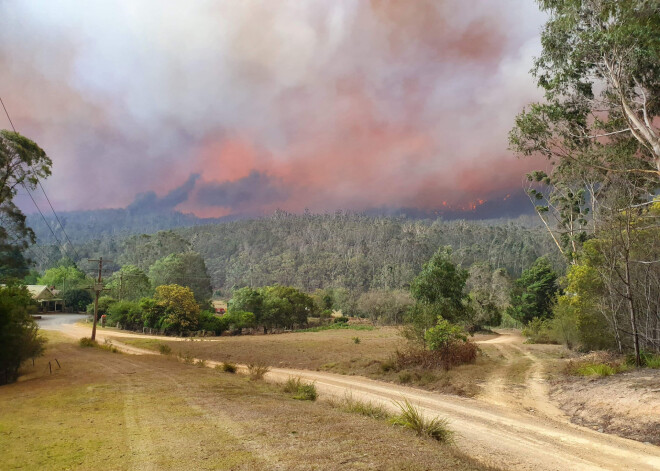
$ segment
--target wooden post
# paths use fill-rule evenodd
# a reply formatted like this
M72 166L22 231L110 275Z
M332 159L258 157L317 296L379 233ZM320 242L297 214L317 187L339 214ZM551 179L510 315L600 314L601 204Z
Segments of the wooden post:
M92 329L91 340L95 340L96 330L98 318L98 302L101 290L102 290L102 275L103 259L101 256L98 260L92 260L88 259L88 261L98 261L99 264L98 269L98 276L97 283L94 287L95 292L94 311L93 325Z

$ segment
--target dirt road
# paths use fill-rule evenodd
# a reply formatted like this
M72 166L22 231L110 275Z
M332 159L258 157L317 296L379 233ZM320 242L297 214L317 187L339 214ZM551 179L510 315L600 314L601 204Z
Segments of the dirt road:
M548 404L538 369L530 368L526 380L529 384L530 397L526 398L523 410L516 404L506 404L516 399L506 394L498 395L498 379L494 378L483 399L470 399L436 393L355 376L345 376L322 372L277 368L273 368L266 378L275 381L282 381L292 376L315 382L320 394L342 397L349 394L355 398L377 402L394 409L393 402L405 398L420 408L429 416L447 417L458 434L457 445L471 456L505 469L524 470L660 470L660 448L611 435L604 434L569 423L557 409ZM515 340L502 336L487 342L499 344L506 355L517 348ZM77 338L89 334L88 329L73 325L62 325L58 330ZM117 336L116 332L101 331L96 334L102 342L106 336ZM128 353L149 354L154 352L130 347ZM122 332L123 337L134 335Z

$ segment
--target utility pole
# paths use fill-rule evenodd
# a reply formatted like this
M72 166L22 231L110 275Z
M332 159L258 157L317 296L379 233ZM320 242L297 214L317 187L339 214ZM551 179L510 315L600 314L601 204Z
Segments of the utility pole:
M119 297L119 301L122 301L123 293L123 272L120 271L119 274L120 280Z
M103 257L100 257L98 260L94 259L88 259L89 262L98 262L98 277L97 281L94 285L93 288L95 292L94 311L93 327L92 329L91 340L95 340L96 331L98 316L98 302L101 290L103 292L102 275L103 261Z

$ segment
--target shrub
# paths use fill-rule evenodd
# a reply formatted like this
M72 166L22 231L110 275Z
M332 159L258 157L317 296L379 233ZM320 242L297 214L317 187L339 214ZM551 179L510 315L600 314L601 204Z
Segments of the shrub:
M522 335L528 338L528 342L531 343L552 344L557 343L553 338L551 322L547 319L542 319L535 317L523 328Z
M660 355L651 353L649 352L644 351L640 352L641 366L650 368L655 369L660 368ZM626 364L631 366L635 366L635 357L632 353L626 356Z
M333 322L336 324L343 323L348 323L349 319L348 317L342 316L340 317L334 318Z
M218 316L212 312L208 311L201 311L199 319L199 329L201 330L213 332L216 335L220 335L227 329L228 325L228 320L223 317Z
M355 336L356 337L352 337L353 342L356 344L360 344L361 340L359 337Z
M446 348L455 343L467 341L467 336L461 326L451 323L445 319L439 317L435 326L431 327L426 331L424 338L430 350L441 350Z
M255 364L252 363L247 365L249 375L252 380L259 380L263 379L265 375L270 369L270 367L266 365L257 363Z
M577 367L576 372L578 375L585 376L609 376L614 374L618 371L615 368L607 364L584 364Z
M143 325L142 310L141 306L137 302L127 301L119 301L111 303L107 310L109 321L111 325L121 324L124 328L130 328L134 329L139 328Z
M170 346L165 344L160 343L158 346L158 347L160 354L169 355L172 353L172 350Z
M82 347L88 348L89 347L95 347L98 345L96 341L91 339L92 338L84 337L79 340L79 346Z
M224 362L220 365L222 370L223 371L229 373L236 373L237 371L237 367L235 364L228 362Z
M400 414L390 420L393 425L403 426L412 430L419 436L431 438L444 443L452 443L454 433L449 429L447 419L434 418L430 419L426 418L420 410L415 407L406 399L402 402L394 402L401 410Z
M283 389L285 393L293 394L292 398L299 400L306 400L315 401L317 397L317 391L314 383L305 383L299 378L294 378L290 377L284 385Z
M411 382L413 378L411 373L407 371L400 372L398 378L400 383L405 384L407 384Z
M205 360L201 359L200 359L196 361L195 362L194 364L199 367L206 367L207 365Z
M18 378L18 372L22 363L30 358L34 358L41 355L44 349L45 339L39 335L37 323L32 319L31 314L35 308L35 303L25 287L13 286L0 286L0 385L12 382ZM0 228L0 232L4 229Z
M385 360L380 363L380 370L385 373L391 371L396 370L397 368L397 360L394 358L390 358L386 360Z
M456 366L463 364L475 363L478 352L478 348L472 341L467 341L463 343L455 342L439 350L428 350L415 348L402 352L397 350L396 355L396 365L397 369L402 369L408 367L420 367L424 369L432 369L441 368L448 370Z
M569 361L566 368L567 373L579 376L597 376L602 377L611 375L626 371L630 368L622 358L610 352L593 352L578 359Z

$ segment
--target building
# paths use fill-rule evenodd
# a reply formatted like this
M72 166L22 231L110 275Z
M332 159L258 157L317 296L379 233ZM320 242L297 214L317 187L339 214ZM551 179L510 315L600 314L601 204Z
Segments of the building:
M63 299L57 298L52 289L45 285L27 285L26 287L34 300L38 303L39 309L38 307L39 312L64 312L65 308L65 304Z

